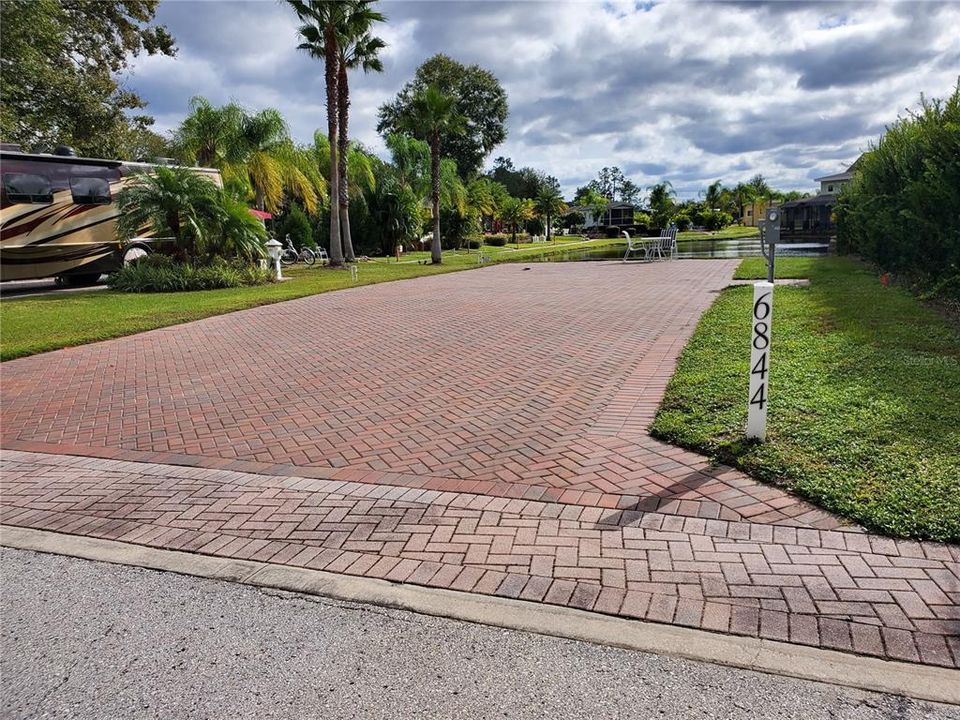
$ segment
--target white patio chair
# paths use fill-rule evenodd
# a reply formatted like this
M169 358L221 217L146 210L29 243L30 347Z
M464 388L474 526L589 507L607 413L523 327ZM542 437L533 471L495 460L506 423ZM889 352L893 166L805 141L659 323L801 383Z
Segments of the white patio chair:
M627 249L622 261L626 262L632 252L644 252L644 261L650 261L656 256L663 258L664 250L670 252L676 236L676 227L666 229L658 236L653 236L638 238L630 238L629 233L622 231L622 233L627 239Z
M663 231L659 239L658 247L656 248L656 252L662 260L667 254L670 259L675 259L677 252L677 240L676 240L678 229L675 224L671 224L667 229Z

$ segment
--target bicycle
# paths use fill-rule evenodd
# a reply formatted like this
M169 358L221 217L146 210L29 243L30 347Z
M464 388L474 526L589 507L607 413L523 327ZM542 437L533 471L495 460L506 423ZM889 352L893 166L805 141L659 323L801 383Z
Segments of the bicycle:
M312 250L306 247L297 250L293 244L289 234L285 238L286 246L282 252L280 258L281 265L285 266L289 266L301 261L310 266L314 265L316 261L316 256Z

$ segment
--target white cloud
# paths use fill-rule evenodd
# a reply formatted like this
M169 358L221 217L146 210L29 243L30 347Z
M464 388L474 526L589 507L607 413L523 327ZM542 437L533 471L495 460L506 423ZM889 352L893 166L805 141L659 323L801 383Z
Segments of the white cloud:
M939 97L952 91L960 62L960 6L942 3L692 3L435 1L419 2L392 0L380 4L390 21L377 32L388 41L383 75L354 76L351 135L377 151L384 147L375 130L378 106L392 98L421 62L437 52L493 70L508 91L511 109L508 140L493 153L556 175L569 193L606 165L620 165L640 186L670 178L682 196L691 196L717 177L731 183L761 172L782 188L811 189L813 178L847 164L920 94ZM298 141L307 141L325 122L322 64L297 51L296 16L281 2L165 1L157 18L169 26L181 50L176 58L140 58L127 83L147 100L161 130L176 127L192 95L205 95L217 103L233 99L251 108L275 106L285 114Z

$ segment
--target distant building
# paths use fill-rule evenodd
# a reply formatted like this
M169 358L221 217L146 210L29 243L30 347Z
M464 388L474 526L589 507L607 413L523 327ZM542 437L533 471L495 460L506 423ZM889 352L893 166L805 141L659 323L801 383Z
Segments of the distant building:
M740 220L740 224L745 226L756 227L759 220L763 219L766 211L769 207L774 207L779 205L779 201L757 202L744 205L742 208L742 214Z
M607 228L628 229L636 226L634 215L639 210L638 206L629 203L613 202L607 205L603 213L596 217L590 207L580 206L570 206L567 211L579 213L584 217L584 230L594 232L604 232Z
M836 233L836 227L834 213L838 195L852 180L860 162L859 158L843 172L814 179L820 184L819 194L812 197L786 202L781 205L781 240L794 242L807 241L829 242Z

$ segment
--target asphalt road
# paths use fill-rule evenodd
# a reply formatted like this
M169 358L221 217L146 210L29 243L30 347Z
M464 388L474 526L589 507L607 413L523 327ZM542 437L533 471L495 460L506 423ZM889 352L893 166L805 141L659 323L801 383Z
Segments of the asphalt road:
M0 282L0 297L11 299L21 297L33 297L37 296L81 292L106 289L105 276L102 276L100 281L97 285L77 288L63 287L58 286L53 278L32 280Z
M0 650L0 718L289 718L631 718L866 719L960 718L960 709L814 683L389 610L165 573L6 549L0 555Z

